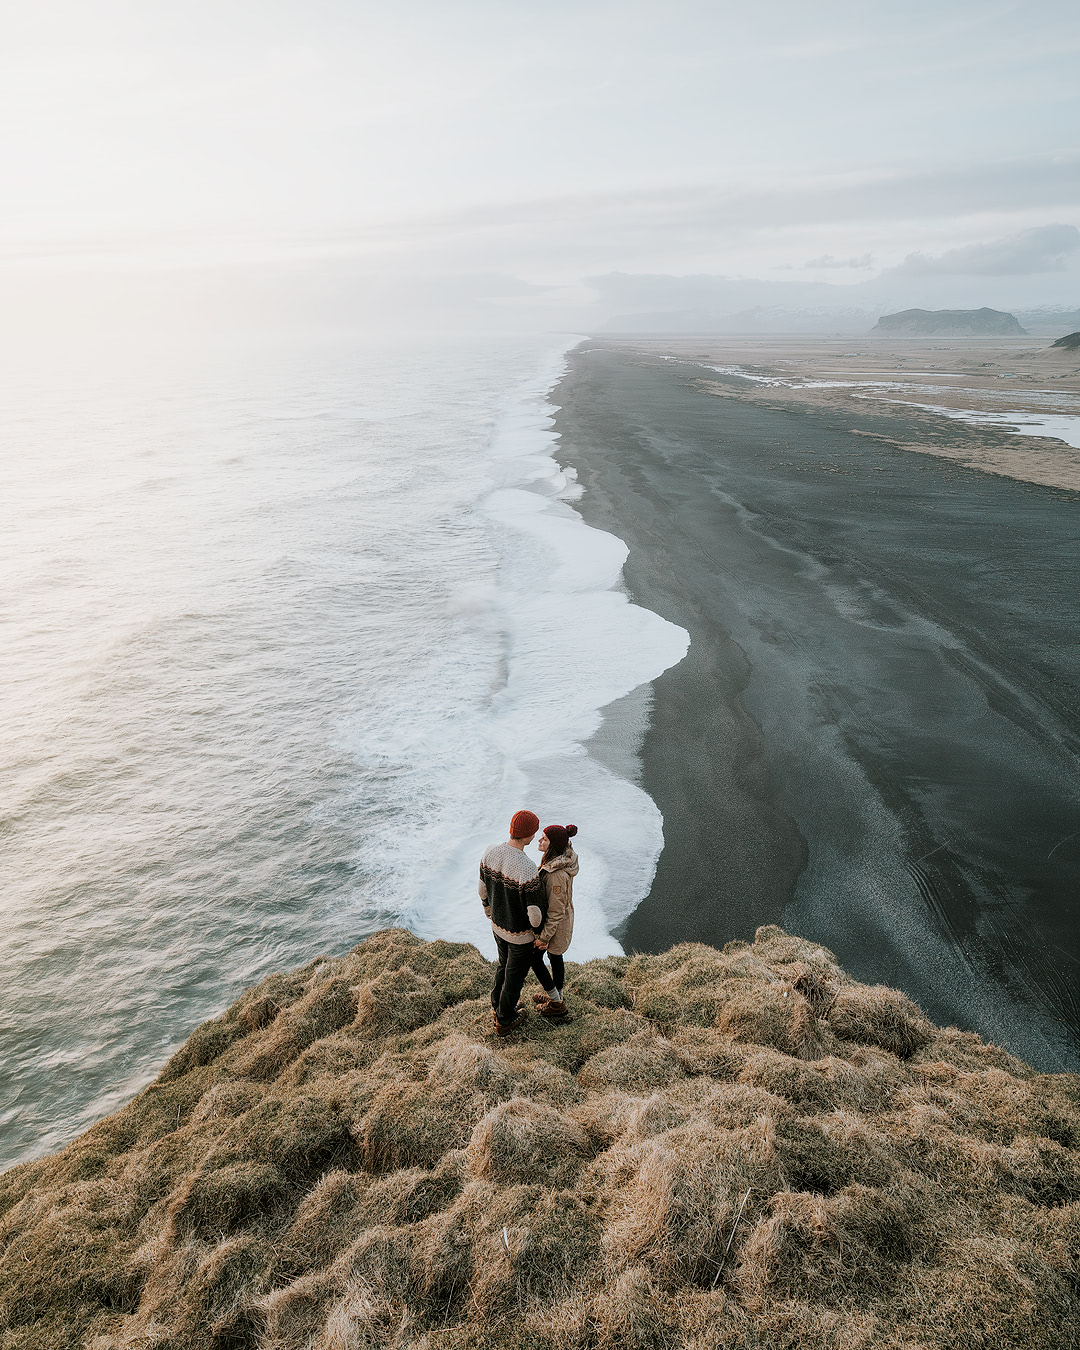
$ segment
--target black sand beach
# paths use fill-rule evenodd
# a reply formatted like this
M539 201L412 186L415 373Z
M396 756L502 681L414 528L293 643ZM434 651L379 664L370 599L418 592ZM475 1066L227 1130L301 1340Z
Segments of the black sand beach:
M1080 666L1076 654L1080 589L1080 503L1071 495L896 448L875 436L916 439L901 410L853 415L765 408L708 393L697 382L716 373L609 345L587 344L572 356L569 372L555 392L563 460L579 471L585 520L620 535L631 548L624 578L634 599L690 631L688 658L655 681L653 721L644 743L644 784L663 812L666 843L652 890L620 934L629 950L658 950L687 939L720 944L772 921L827 945L859 979L894 984L914 996L934 1019L978 1031L1045 1070L1080 1069L1080 805L1075 774L1080 735Z

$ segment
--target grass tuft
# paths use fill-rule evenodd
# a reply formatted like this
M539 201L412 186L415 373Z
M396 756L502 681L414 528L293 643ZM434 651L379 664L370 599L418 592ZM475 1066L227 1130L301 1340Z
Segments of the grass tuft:
M828 1023L837 1036L845 1040L878 1046L902 1058L907 1058L925 1046L934 1038L935 1028L912 1001L900 991L883 986L850 985L838 991L828 1013Z

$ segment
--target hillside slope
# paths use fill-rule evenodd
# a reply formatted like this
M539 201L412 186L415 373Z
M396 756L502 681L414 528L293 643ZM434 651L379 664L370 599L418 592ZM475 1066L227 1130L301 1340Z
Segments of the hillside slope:
M5 1349L184 1350L539 1347L736 1347L1045 1348L1077 1345L1080 1318L1080 1078L1039 1074L971 1034L935 1029L901 993L854 983L825 950L770 927L722 952L701 945L571 967L572 1022L554 1026L535 1016L515 1039L491 1036L489 965L472 946L422 942L402 930L380 932L344 956L271 977L195 1032L143 1094L59 1153L0 1176L0 1343Z

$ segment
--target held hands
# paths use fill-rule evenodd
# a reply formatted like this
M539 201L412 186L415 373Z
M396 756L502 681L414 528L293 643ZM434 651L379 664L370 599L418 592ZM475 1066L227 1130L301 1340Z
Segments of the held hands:
M547 950L548 943L537 938L534 938L533 947L542 952Z

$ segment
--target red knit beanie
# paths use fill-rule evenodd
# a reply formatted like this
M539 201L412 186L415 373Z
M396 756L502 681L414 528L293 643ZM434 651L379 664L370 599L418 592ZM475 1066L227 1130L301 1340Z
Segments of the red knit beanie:
M549 841L549 848L546 855L549 858L555 858L566 852L569 845L569 840L577 834L578 830L576 825L561 826L557 825L552 825L545 828L544 834Z
M522 839L535 835L539 828L539 819L533 812L526 810L520 810L513 815L510 824L510 834L512 839Z

